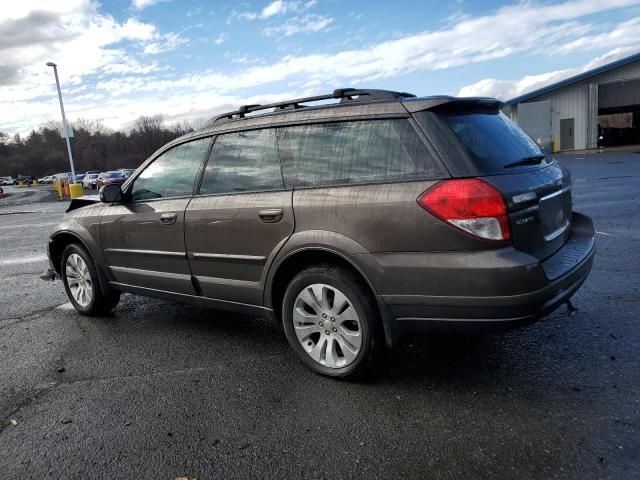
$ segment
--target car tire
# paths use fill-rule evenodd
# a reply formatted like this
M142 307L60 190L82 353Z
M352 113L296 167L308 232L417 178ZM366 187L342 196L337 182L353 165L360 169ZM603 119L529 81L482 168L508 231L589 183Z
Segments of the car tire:
M282 320L286 336L292 348L304 365L316 373L335 378L352 380L367 377L373 372L384 348L384 338L379 311L373 296L358 276L348 270L337 266L324 264L310 267L298 273L290 282L285 293L282 306Z
M79 244L73 243L66 246L63 252L61 266L61 274L66 293L71 303L78 312L84 315L91 316L105 315L112 311L120 301L120 293L110 290L106 295L101 290L96 266L91 256L83 246Z

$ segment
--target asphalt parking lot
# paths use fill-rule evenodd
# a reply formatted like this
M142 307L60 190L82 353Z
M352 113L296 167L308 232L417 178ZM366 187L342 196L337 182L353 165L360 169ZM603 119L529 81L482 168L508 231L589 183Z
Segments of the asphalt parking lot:
M43 250L49 232L62 217L66 204L56 200L47 187L4 189L8 194L0 203L0 478L134 478L138 479L213 478L590 478L631 479L640 477L640 153L619 153L562 156L573 173L575 209L592 216L596 224L598 249L593 273L573 300L578 311L570 315L564 306L536 325L499 335L409 337L387 356L375 381L355 384L329 380L310 373L294 358L282 334L269 321L126 295L112 316L100 318L79 317L67 302L61 282L47 283L37 278L47 265Z

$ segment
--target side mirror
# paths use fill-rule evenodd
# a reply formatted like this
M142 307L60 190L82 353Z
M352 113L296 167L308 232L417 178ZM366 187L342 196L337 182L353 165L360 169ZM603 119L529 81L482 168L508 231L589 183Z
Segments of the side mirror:
M118 203L123 202L124 196L120 185L114 184L109 184L101 187L99 192L100 200L105 203Z

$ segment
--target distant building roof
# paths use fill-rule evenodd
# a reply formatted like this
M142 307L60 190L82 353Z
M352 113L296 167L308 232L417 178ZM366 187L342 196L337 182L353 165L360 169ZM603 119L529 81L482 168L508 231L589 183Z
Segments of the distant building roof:
M640 61L640 53L638 53L599 67L569 78L514 98L505 102L507 105L511 105L523 102L545 94L550 93L559 89L610 71L637 61Z

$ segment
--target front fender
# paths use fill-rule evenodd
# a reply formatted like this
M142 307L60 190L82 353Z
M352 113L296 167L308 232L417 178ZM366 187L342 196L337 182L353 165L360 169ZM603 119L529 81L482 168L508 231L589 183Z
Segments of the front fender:
M99 244L100 224L100 215L96 215L91 208L86 208L73 211L65 216L63 220L54 230L50 236L47 251L52 266L57 272L61 266L53 262L53 252L61 253L65 245L72 241L76 241L84 246L94 260L99 277L101 290L105 292L108 287L109 278L105 264L102 251ZM72 236L74 240L70 240Z

